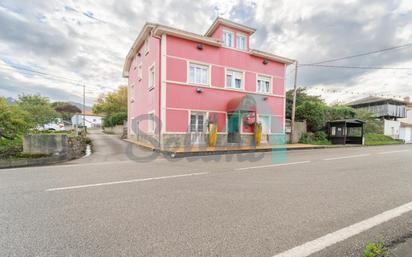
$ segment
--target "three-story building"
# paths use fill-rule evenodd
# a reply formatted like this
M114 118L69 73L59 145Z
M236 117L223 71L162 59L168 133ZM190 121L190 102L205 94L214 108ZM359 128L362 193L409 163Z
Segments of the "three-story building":
M250 48L250 38L255 29L218 17L204 35L197 34L158 24L146 23L134 43L127 56L122 75L128 79L128 137L141 141L153 143L153 139L160 143L158 147L206 145L209 121L217 124L218 134L217 145L228 145L233 144L254 145L254 121L262 123L262 142L272 143L285 139L285 67L294 62L293 60Z

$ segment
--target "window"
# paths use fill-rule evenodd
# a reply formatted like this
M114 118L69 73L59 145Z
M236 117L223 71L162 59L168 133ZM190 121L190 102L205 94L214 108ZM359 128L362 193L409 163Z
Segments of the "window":
M191 113L190 116L190 132L204 132L205 124L205 118L204 120L205 114L203 113Z
M240 72L231 70L227 70L226 73L226 88L239 89L243 88L243 72Z
M224 46L229 47L234 47L234 33L230 31L223 31L223 42Z
M147 55L149 51L149 42L147 41L149 41L147 37L144 42L144 48L143 46L144 54Z
M147 132L150 133L154 133L155 131L155 122L154 113L148 113L148 128Z
M260 93L270 93L271 89L271 79L270 77L262 76L258 75L257 78L257 92Z
M149 76L148 87L149 89L153 89L155 86L155 68L154 63L149 69Z
M137 75L139 81L142 80L142 64L140 63L137 68L138 68Z
M246 37L244 35L238 34L236 36L236 48L243 50L246 50Z
M209 83L209 66L205 65L202 65L191 63L189 65L189 83L198 84L208 85Z

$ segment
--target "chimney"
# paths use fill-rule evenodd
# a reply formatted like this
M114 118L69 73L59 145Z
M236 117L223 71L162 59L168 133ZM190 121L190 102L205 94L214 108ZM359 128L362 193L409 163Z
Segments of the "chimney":
M411 103L411 97L409 96L405 97L404 96L404 101L408 103Z

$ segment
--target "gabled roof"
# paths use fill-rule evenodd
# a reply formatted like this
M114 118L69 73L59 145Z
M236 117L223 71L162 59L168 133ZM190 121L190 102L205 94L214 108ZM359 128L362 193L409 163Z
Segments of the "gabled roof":
M383 102L387 102L387 101L400 104L408 104L405 101L396 99L379 97L374 96L370 96L351 102L348 103L349 106L354 106L370 104Z
M240 30L249 34L249 35L253 34L256 30L256 29L237 23L234 22L220 17L217 17L204 35L210 37L216 30L219 26L219 25L223 25L228 27Z

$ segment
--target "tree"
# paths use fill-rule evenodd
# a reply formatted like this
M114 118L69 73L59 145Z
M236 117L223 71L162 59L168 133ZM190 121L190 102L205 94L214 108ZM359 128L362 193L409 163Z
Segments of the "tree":
M306 88L301 88L301 87L297 89L296 100L296 107L301 106L304 102L308 101L324 103L324 101L319 97L321 96L314 96L310 95L306 92ZM293 100L293 90L290 90L286 92L286 118L287 118L291 119Z
M2 138L13 139L20 134L22 134L28 129L28 125L25 120L27 119L28 114L20 109L18 106L10 106L5 98L0 98L0 139Z
M356 113L355 109L345 105L341 105L337 104L339 105L335 105L327 107L326 114L326 119L327 121L336 120L347 119L351 119L355 117Z
M59 102L53 102L51 105L54 110L60 114L64 121L70 121L72 116L77 113L81 113L82 111L76 106L68 102L63 102L57 101Z
M17 101L17 106L22 110L28 113L26 120L30 128L35 128L39 126L42 126L53 121L60 116L51 106L48 97L43 97L39 95L20 95Z
M315 132L321 129L325 126L326 116L325 114L326 110L326 106L323 102L315 101L306 101L304 102L296 108L296 118L299 120L306 120L307 122L307 126L309 131Z
M127 113L125 112L118 112L104 118L104 127L113 127L117 125L123 125L124 121L128 120L127 119Z
M355 112L355 118L365 121L365 134L383 134L384 130L384 122L381 120L373 116L373 114L365 110L359 109L358 108Z
M93 107L93 112L99 114L104 114L107 116L109 116L114 113L121 112L127 112L127 86L120 86L117 91L113 92L110 92L106 94L100 95L98 99L97 98L97 102Z

